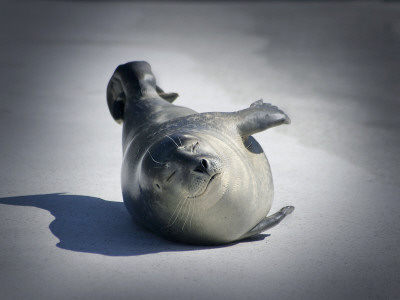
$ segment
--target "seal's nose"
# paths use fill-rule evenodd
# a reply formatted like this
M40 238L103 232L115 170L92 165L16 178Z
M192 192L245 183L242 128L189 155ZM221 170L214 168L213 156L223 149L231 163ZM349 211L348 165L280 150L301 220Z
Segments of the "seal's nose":
M207 174L210 176L212 176L216 174L217 173L217 169L213 166L216 165L209 161L211 160L205 158L201 158L199 163L194 170L194 172Z

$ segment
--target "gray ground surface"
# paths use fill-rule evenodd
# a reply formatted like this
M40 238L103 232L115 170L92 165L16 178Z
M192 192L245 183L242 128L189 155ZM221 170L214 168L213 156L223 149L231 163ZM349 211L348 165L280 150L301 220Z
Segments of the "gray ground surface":
M380 2L297 3L293 2L173 3L0 1L0 81L0 287L2 299L385 299L398 299L400 295L400 157L400 75L400 5ZM275 182L275 200L272 211L289 204L296 206L295 212L279 225L253 241L215 248L185 246L165 241L134 225L121 202L119 175L121 159L121 128L110 118L105 101L105 87L114 69L119 63L138 59L150 61L162 88L181 93L177 103L201 111L230 111L242 109L261 97L285 110L293 122L256 135L270 160Z

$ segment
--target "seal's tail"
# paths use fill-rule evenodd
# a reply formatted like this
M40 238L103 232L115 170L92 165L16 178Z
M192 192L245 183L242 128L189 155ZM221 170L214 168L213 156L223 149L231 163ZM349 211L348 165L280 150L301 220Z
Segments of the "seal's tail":
M162 89L157 86L155 78L148 63L144 61L136 61L134 62L130 62L118 66L114 72L107 86L107 101L110 112L113 118L119 123L123 122L124 109L126 100L136 100L148 98L161 98L171 103L179 96L175 93L164 93Z

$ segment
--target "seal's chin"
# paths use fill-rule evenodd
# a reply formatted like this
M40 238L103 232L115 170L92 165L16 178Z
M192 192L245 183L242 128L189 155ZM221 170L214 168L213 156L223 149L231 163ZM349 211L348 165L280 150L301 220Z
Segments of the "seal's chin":
M193 196L187 197L190 198L198 198L202 196L207 193L207 192L211 190L212 187L217 185L216 182L220 176L221 174L222 173L217 173L212 176L211 176L209 180L201 190L199 193Z

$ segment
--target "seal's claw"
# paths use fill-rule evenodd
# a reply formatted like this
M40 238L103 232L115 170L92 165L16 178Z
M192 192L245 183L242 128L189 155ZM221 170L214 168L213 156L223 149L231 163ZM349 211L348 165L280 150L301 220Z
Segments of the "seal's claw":
M263 99L260 99L256 101L251 104L250 107L259 106L263 105L264 104Z

